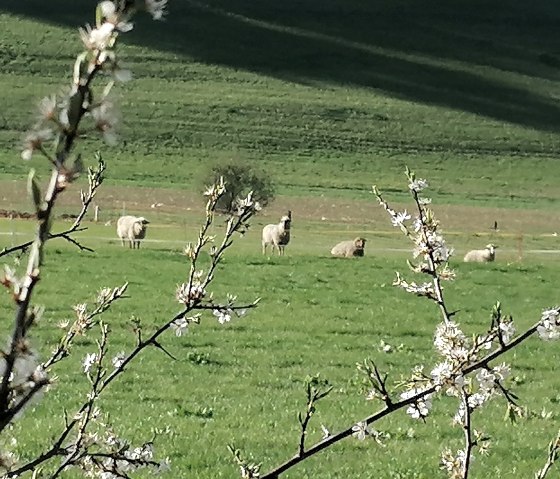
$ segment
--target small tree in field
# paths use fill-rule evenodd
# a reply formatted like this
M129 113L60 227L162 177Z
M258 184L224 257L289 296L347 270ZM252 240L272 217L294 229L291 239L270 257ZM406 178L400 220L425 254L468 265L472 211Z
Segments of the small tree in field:
M269 175L244 162L236 160L232 160L226 163L217 163L211 166L203 178L202 185L215 184L222 177L227 188L226 192L221 198L218 203L216 211L228 214L233 213L237 210L236 199L247 194L252 191L254 200L264 207L274 199L275 191L274 183Z

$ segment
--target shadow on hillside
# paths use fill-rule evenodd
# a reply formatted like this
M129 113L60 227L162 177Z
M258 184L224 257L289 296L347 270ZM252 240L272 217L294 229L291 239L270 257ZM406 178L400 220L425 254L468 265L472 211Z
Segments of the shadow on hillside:
M455 2L400 0L365 2L361 0L285 0L281 2L245 0L209 0L206 4L195 0L177 0L170 3L170 13L166 22L146 25L147 19L137 19L143 26L134 30L127 38L128 42L172 52L203 62L221 64L301 83L349 85L380 90L394 97L448 107L543 130L557 130L560 125L560 109L558 101L547 93L532 91L530 79L557 80L560 63L560 40L556 40L560 9L543 0L536 0L526 7L519 1L485 2L478 0L459 0ZM0 10L72 27L91 19L95 2L88 0L77 2L50 0L46 9L42 0L3 0ZM512 78L517 79L517 87L512 84Z

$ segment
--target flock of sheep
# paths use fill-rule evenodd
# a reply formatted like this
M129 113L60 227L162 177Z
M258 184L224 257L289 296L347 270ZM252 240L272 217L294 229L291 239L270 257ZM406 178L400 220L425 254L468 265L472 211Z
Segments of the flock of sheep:
M265 226L262 231L262 253L266 255L267 247L271 245L271 251L273 255L276 250L279 255L283 255L290 240L290 234L292 218L291 211L288 211L287 215L282 216L278 224L269 224ZM129 248L139 248L141 240L145 238L147 227L149 222L146 218L127 215L120 217L117 223L117 234L120 239L123 246L128 242ZM331 255L339 257L364 257L364 253L366 238L358 237L353 240L343 241L334 246L331 250ZM488 244L484 249L469 251L464 257L464 262L491 262L495 260L495 249L498 247L492 244Z

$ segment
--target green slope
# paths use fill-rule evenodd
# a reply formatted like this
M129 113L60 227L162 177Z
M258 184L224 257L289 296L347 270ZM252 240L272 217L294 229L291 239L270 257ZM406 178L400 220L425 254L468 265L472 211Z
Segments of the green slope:
M527 4L512 0L497 2L381 2L289 0L283 2L215 1L172 1L167 21L159 24L139 15L135 30L122 37L121 54L135 74L135 81L118 89L123 111L123 144L115 148L102 147L91 135L79 147L87 154L100 147L109 161L112 180L144 185L191 189L202 165L210 159L236 157L252 160L269 169L279 184L280 194L360 197L372 182L393 187L400 183L402 167L407 163L438 183L443 201L513 207L551 207L559 199L557 190L560 113L559 88L560 43L556 31L560 8L544 1ZM75 27L92 19L94 2L51 1L47 10L39 0L21 2L6 0L0 6L0 90L6 93L0 117L0 169L5 177L23 176L29 166L18 160L17 143L32 120L33 101L67 84L73 57L81 48ZM35 168L47 168L41 160L33 160Z

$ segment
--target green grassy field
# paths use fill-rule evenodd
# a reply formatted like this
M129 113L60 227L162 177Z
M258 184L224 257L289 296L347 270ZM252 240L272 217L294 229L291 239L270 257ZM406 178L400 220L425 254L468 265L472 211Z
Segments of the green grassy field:
M321 423L335 431L372 412L376 406L365 401L354 364L370 357L379 363L395 382L408 375L412 366L423 363L428 367L436 361L431 342L438 312L432 304L391 287L395 270L406 271L405 253L372 253L362 260L346 261L299 251L294 247L288 257L270 259L246 250L251 237L241 239L228 256L212 290L218 298L231 291L247 302L261 295L262 301L257 310L222 327L210 316L181 339L167 334L162 343L179 360L173 361L158 351L148 351L109 392L102 404L110 411L118 430L139 441L155 427L168 432L157 440L158 450L172 459L174 477L235 477L235 470L227 458L225 445L233 441L268 467L293 454L297 438L296 414L304 405L303 379L308 375L318 373L334 385L333 393L320 405L308 439L319 440ZM185 278L188 264L177 249L149 243L139 251L124 250L117 244L99 244L96 253L78 253L61 242L51 243L36 301L46 306L46 316L32 336L43 355L47 355L59 334L53 326L60 320L72 317L71 306L91 296L102 286L113 286L129 280L129 298L115 305L105 318L111 327L114 352L131 350L134 340L129 320L132 314L140 318L147 331L179 311L174 299L175 286ZM555 373L558 356L554 343L545 344L535 338L505 359L514 363L513 387L529 411L529 418L515 426L503 421L504 405L500 399L475 416L476 427L492 435L494 446L489 456L477 459L474 476L527 477L543 462L546 445L556 430L559 379ZM437 477L438 455L442 445L460 448L462 432L449 426L455 400L443 398L435 402L434 415L424 424L415 423L402 413L376 426L392 435L385 448L349 440L296 469L285 477L340 477L345 473L357 477ZM450 306L461 310L458 318L468 334L486 328L492 303L498 298L515 317L519 330L530 325L555 297L558 261L538 258L508 265L503 259L483 267L455 262L460 279L446 288ZM56 432L63 405L75 404L88 385L79 365L84 356L95 348L92 335L78 341L72 358L55 371L60 380L38 407L19 422L16 429L22 454L28 454ZM390 355L381 351L381 340L396 348ZM2 301L2 314L9 317L9 301ZM541 418L543 409L553 416Z
M73 316L72 305L94 297L99 288L130 282L129 298L116 304L105 317L112 329L112 351L131 350L134 340L129 318L134 314L150 330L179 311L173 292L189 270L181 248L195 237L202 210L198 179L208 162L237 158L251 162L268 171L278 186L278 197L231 250L213 287L217 298L229 292L248 302L262 296L260 306L246 317L221 327L211 315L184 337L165 336L164 345L178 358L175 362L154 349L143 356L102 401L117 430L138 442L151 438L153 428L166 432L155 441L159 455L171 457L174 478L238 477L225 445L232 442L269 468L296 452L298 433L296 414L305 406L304 378L317 372L335 386L313 419L309 441L320 439L322 423L335 432L371 413L376 406L365 401L355 363L374 358L396 382L417 364L437 362L431 343L438 313L433 305L391 287L396 269L405 272L408 244L394 229L369 192L374 183L400 208L411 208L402 174L406 164L430 180L434 206L450 244L455 247L459 280L446 288L450 305L469 334L486 328L492 304L499 299L521 329L538 320L541 309L557 305L558 249L560 152L559 7L545 0L526 3L516 0L493 3L461 0L445 6L440 2L329 0L288 0L278 3L240 0L172 1L167 22L158 24L139 17L134 31L121 37L120 53L135 75L134 81L117 88L123 114L122 143L112 149L87 133L77 147L89 164L98 149L108 163L108 178L98 197L102 220L77 237L96 252L82 253L59 240L50 244L36 302L46 306L45 320L34 330L33 343L44 358L61 333L54 325ZM33 121L33 104L45 95L57 92L70 81L72 61L81 48L75 27L93 19L94 2L27 1L5 0L0 4L0 91L4 92L0 113L0 209L30 211L24 180L31 166L45 179L50 166L42 158L20 161L18 144ZM500 399L475 416L476 427L493 437L489 456L476 458L472 477L529 478L545 461L547 444L557 434L559 419L558 347L533 339L505 358L514 364L513 387L530 413L516 426L503 421L504 405ZM404 479L443 477L437 465L442 447L461 448L462 431L449 427L455 402L442 397L426 424L415 423L401 413L376 426L392 435L385 448L349 439L286 474L286 478L374 477ZM24 458L43 448L59 429L65 408L71 410L88 388L79 362L96 347L92 335L79 339L72 357L55 372L61 379L40 404L17 423L18 451ZM294 213L292 241L284 258L260 256L260 228L289 209ZM121 248L114 235L115 218L124 211L146 215L152 221L145 246L139 252ZM358 261L334 260L327 253L335 242L358 235L367 236L366 257ZM32 237L33 222L0 218L0 249ZM488 265L464 265L460 261L463 252L491 241L500 245L496 263ZM57 214L76 212L82 180L62 197ZM0 298L3 335L9 335L12 306L7 293ZM392 354L382 352L381 340L394 346ZM55 231L68 225L59 219Z

